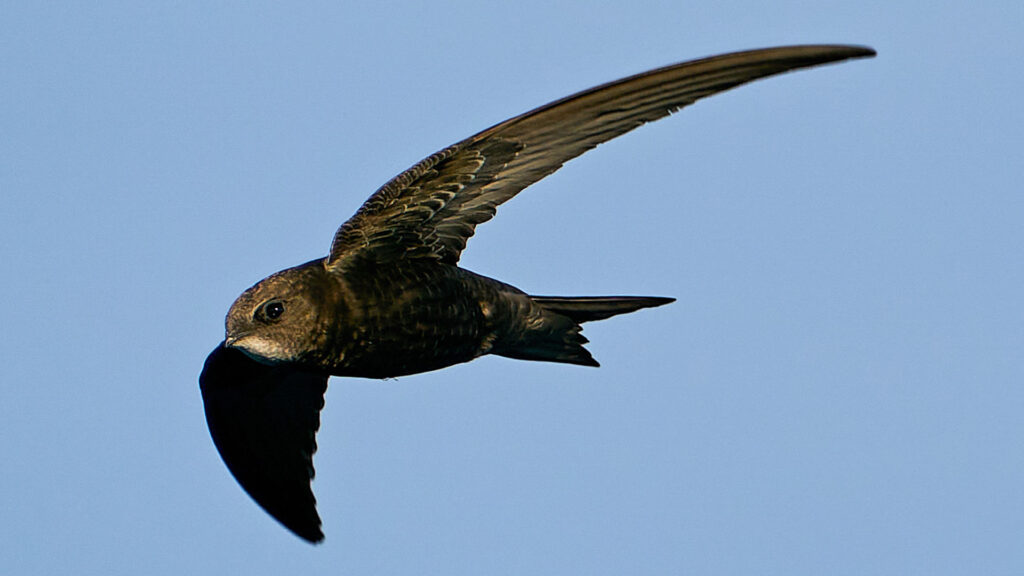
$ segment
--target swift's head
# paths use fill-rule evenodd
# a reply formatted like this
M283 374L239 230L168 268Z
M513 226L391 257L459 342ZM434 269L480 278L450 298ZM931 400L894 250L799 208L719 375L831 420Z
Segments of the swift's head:
M321 324L322 312L331 302L326 274L321 261L316 261L273 274L248 289L235 300L227 315L225 345L242 351L254 359L269 364L301 361L308 353L315 350L322 335Z

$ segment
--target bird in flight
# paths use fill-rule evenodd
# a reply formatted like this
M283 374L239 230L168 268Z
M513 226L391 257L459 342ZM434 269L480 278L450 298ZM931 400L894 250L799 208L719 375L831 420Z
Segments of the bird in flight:
M664 297L558 297L529 295L509 285L458 267L459 258L476 226L493 218L497 206L595 146L647 123L664 117L700 99L764 77L796 69L875 55L871 48L836 45L805 45L737 52L659 68L577 93L503 122L428 157L383 185L335 234L328 256L273 274L240 294L227 314L225 339L209 354L199 379L210 433L225 464L247 493L274 518L307 542L324 539L311 485L317 431L329 375L386 378L435 370L489 354L521 359L598 366L586 347L580 324L673 302Z

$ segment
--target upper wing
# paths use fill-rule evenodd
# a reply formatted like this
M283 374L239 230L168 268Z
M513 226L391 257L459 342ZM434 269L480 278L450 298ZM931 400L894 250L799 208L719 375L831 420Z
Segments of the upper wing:
M336 233L327 262L335 268L352 258L366 257L378 262L407 258L431 258L454 265L477 225L492 218L497 206L562 166L567 161L600 144L648 122L659 119L699 99L763 77L795 69L876 54L870 47L814 45L773 48L733 53L660 68L580 92L501 123L429 157L385 184Z
M319 427L319 412L323 406L328 376L307 373L283 366L268 366L252 360L236 349L225 348L221 343L208 357L199 379L210 433L223 460L236 479L251 497L271 515L297 535L311 542L320 542L323 536L310 483L314 475L312 457L316 449L315 434Z

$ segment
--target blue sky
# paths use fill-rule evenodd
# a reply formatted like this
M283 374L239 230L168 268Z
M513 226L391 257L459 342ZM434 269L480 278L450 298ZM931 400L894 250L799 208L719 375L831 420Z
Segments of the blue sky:
M479 2L383 3L361 8L314 2L288 8L271 3L222 3L215 6L6 3L0 23L0 260L7 303L0 338L0 563L9 574L955 574L1019 574L1024 568L1024 225L1024 115L1021 111L1024 6L1018 2L632 2L614 6L523 1L498 7ZM593 85L668 63L746 48L824 42L870 44L879 57L775 78L717 96L592 151L505 205L470 243L461 264L538 294L646 294L678 297L674 305L586 326L600 369L486 358L447 370L386 381L332 378L323 413L315 485L327 540L315 548L289 534L249 500L224 468L208 436L196 379L206 354L222 337L224 313L239 292L269 273L326 254L333 231L384 181L436 150L517 113Z

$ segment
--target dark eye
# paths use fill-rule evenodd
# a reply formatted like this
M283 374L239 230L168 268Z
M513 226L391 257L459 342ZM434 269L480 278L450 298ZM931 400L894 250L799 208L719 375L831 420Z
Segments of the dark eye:
M256 311L255 315L256 319L266 322L271 322L276 320L284 313L285 309L284 303L279 300L271 300L261 305Z

